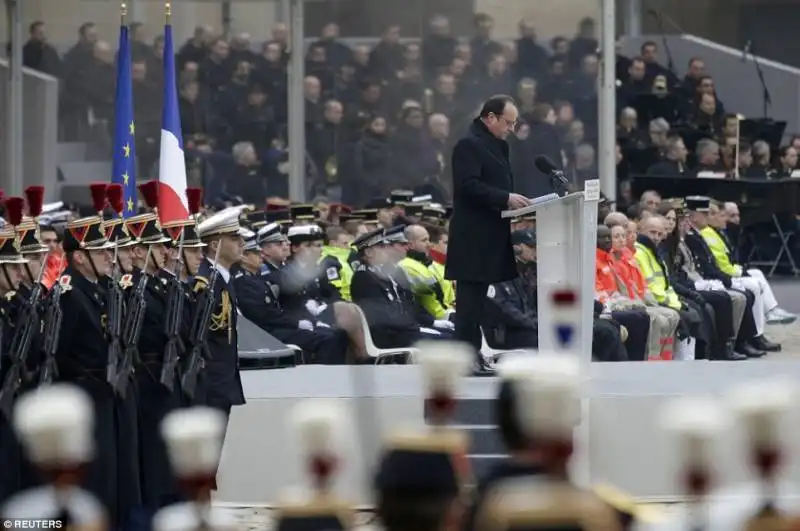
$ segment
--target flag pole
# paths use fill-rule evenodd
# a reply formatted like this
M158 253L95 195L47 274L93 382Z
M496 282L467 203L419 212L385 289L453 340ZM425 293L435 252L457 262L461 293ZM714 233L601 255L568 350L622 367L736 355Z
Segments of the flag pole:
M165 2L165 13L166 23L167 25L171 24L171 3L172 2L169 1Z
M120 5L120 25L125 27L126 23L127 9L127 4L123 1Z

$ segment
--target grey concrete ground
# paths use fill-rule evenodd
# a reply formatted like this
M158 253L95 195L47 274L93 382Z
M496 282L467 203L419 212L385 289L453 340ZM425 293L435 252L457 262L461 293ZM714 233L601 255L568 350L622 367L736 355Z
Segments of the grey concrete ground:
M769 326L766 334L771 340L779 342L784 346L782 352L771 354L761 361L797 359L800 362L800 320L790 325L782 326ZM225 510L230 512L241 524L241 529L251 531L270 529L271 525L270 509L263 507L226 507ZM800 314L800 280L774 280L772 284L777 298L782 306L788 311ZM369 524L370 515L363 515L358 519L362 522L361 529L370 530L376 527ZM676 509L677 505L659 507L666 513Z

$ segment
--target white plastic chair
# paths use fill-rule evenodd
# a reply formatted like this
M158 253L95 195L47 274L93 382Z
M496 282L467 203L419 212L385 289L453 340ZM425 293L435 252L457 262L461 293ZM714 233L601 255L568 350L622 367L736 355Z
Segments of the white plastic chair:
M385 361L389 357L401 354L407 354L413 360L419 352L419 349L412 347L390 348L379 348L374 344L366 317L360 306L355 305L360 318L364 336L364 344L368 355L375 360L375 364L379 364Z
M489 346L483 329L481 326L481 335L482 339L481 352L483 359L491 363L495 363L503 354L525 352L525 349L495 349Z

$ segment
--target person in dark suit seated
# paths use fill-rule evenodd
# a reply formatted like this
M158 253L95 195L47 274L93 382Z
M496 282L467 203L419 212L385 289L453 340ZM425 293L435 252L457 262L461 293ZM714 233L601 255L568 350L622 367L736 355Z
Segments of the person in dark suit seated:
M687 150L683 140L680 136L671 136L668 141L666 159L656 163L648 168L647 175L652 176L673 177L686 175L686 168Z

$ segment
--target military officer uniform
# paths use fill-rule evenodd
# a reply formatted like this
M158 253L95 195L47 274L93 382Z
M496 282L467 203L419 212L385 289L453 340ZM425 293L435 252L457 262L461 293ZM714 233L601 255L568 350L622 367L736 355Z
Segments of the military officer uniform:
M0 503L4 501L17 492L22 486L22 469L21 464L22 452L12 423L14 419L6 417L0 412ZM0 385L5 381L12 362L10 349L15 328L16 320L16 312L13 300L15 295L14 286L8 286L13 289L5 293L0 299L0 323L2 327L2 352L0 352ZM24 264L25 260L19 252L19 242L13 228L7 226L0 234L0 269L2 269L5 283L9 283L11 277L5 273L6 264Z
M237 294L237 305L243 316L285 344L296 345L312 356L305 361L324 364L340 364L346 362L346 355L349 339L346 332L338 328L315 327L311 320L298 320L286 313L279 303L279 284L274 281L278 279L271 274L263 275L249 272L238 264L232 271L234 287ZM253 243L253 251L257 252L261 242L280 233L279 227L273 224L262 228Z
M59 280L62 291L60 299L62 321L56 357L59 380L75 384L91 396L95 411L94 442L96 450L95 458L89 466L83 485L103 503L112 522L119 522L117 441L115 425L115 393L105 378L108 355L106 292L99 283L88 278L69 265ZM63 238L62 246L66 254L85 253L91 258L90 251L108 250L114 245L108 242L102 227L102 217L90 216L67 222ZM92 257L90 267L95 268Z
M245 401L239 370L237 327L237 302L230 272L221 265L212 263L213 257L206 256L200 265L198 272L194 279L193 288L196 292L210 288L211 279L215 268L218 275L213 287L214 303L207 340L210 357L205 366L206 406L221 410L227 419L233 406L243 405ZM197 232L204 243L218 237L238 236L240 229L238 211L223 210L198 223Z
M71 385L57 384L20 397L15 407L15 427L32 461L47 479L47 484L20 492L0 507L0 519L49 520L59 519L66 529L81 531L101 531L114 528L97 497L82 489L78 483L82 469L90 463L96 451L92 443L92 419L93 413L92 400L81 389Z

